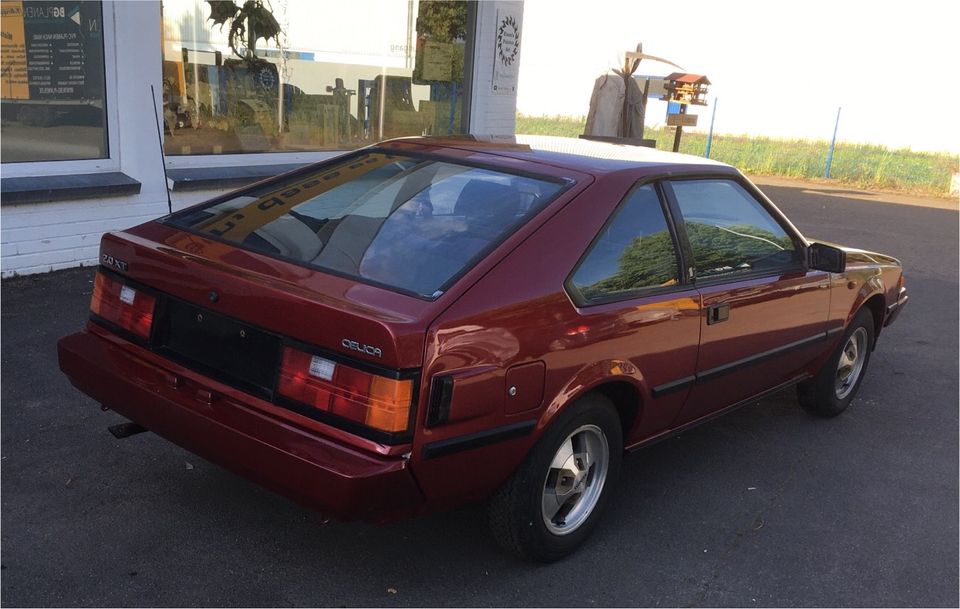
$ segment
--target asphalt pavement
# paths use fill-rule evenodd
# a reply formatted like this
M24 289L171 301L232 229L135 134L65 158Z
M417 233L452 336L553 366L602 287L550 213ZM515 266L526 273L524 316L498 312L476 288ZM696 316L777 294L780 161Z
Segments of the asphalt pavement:
M0 388L0 601L5 606L855 606L958 606L958 216L956 203L855 191L834 185L767 181L761 187L806 235L892 254L904 262L911 301L897 322L883 332L856 402L838 419L822 420L804 414L790 389L687 433L627 456L611 508L588 543L571 558L549 566L522 563L500 552L488 535L480 506L384 526L331 522L148 433L116 441L105 428L123 420L73 389L57 367L55 340L82 327L87 314L93 271L82 269L9 280L2 283L2 384Z

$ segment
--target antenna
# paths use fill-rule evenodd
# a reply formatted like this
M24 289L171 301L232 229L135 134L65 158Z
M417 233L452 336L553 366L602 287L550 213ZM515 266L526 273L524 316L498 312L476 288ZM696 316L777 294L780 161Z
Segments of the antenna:
M161 166L163 171L164 181L164 189L166 193L168 205L168 213L172 213L172 202L170 194L167 174L166 170L162 136L162 132L160 124L160 119L157 108L154 86L151 83L150 87L151 93L151 97L153 104L157 129L159 147L161 162Z

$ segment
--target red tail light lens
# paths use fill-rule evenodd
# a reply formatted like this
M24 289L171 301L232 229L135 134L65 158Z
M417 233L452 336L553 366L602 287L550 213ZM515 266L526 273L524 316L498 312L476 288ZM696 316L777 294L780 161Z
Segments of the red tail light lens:
M412 403L413 381L409 379L399 380L368 373L287 346L284 350L278 386L278 392L285 397L306 405L385 432L395 433L407 431Z
M144 339L148 339L150 335L152 326L156 301L155 297L126 285L119 281L101 273L97 273L90 307L92 313L107 321Z

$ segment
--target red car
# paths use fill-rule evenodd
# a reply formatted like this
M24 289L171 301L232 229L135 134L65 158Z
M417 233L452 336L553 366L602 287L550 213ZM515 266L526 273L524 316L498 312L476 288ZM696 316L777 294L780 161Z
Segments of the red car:
M522 137L501 141L414 138L390 141L280 176L119 233L104 235L88 326L58 342L60 367L78 389L138 424L202 456L333 517L380 522L487 499L493 533L506 548L532 559L553 560L572 552L596 525L618 471L623 454L795 383L801 405L815 415L837 416L856 395L878 336L908 301L898 260L879 254L809 242L736 168L699 158L588 141Z

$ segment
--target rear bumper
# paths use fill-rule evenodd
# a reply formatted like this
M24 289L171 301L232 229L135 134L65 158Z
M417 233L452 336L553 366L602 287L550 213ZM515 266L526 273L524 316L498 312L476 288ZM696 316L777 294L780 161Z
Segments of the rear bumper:
M413 514L424 501L404 458L369 454L263 413L245 403L236 393L219 392L216 383L200 375L146 360L157 357L130 344L117 344L88 330L62 338L58 343L59 366L74 386L100 403L186 449L277 492L324 513L342 520L360 519L377 522L392 520Z
M884 325L886 327L893 323L905 306L909 298L905 287L901 287L898 296L897 301L887 307Z

